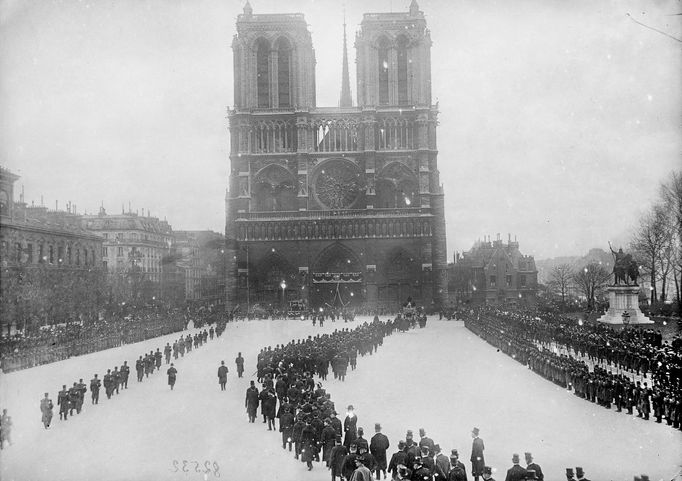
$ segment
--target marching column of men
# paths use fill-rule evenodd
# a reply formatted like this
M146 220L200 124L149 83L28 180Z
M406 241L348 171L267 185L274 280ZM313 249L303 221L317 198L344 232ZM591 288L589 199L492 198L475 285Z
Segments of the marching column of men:
M184 357L184 348L191 351L193 345L196 349L206 343L209 336L209 330L205 329L193 335L189 334L183 335L173 343L172 347L167 343L162 354L159 348L144 355L140 355L135 364L138 382L142 382L144 378L160 370L165 355L166 364L170 363L171 351L177 357L177 353L183 345L182 353ZM100 379L96 373L90 381L91 405L99 404L100 389L103 387L108 400L122 389L127 389L130 370L129 362L125 361L120 367L116 366L112 369L107 369L107 373ZM68 417L81 412L87 387L81 378L69 388L64 384L57 396L57 402L60 420L68 420ZM52 416L53 404L47 392L40 403L43 424L46 430L50 427ZM177 369L171 364L168 372L168 383L172 390L177 379ZM210 331L214 336L219 337L225 329L225 322L219 322L215 329L211 326Z

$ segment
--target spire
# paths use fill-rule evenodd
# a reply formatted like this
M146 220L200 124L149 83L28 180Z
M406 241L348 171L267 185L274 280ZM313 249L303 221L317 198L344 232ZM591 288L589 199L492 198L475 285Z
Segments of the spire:
M411 16L417 16L419 13L419 5L418 5L416 0L412 0L410 5L409 8L409 12Z
M247 0L243 8L243 11L244 15L250 16L253 14L253 10L248 0Z
M340 98L339 107L352 107L352 99L350 87L347 47L346 30L345 11L344 7L343 40L343 56L342 79L341 95Z

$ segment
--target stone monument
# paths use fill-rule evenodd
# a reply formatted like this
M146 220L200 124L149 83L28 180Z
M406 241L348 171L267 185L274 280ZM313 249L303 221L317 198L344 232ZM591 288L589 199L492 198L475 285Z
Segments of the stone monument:
M621 248L618 252L614 251L609 243L609 246L614 257L614 266L613 270L614 278L614 284L607 287L609 298L609 310L597 321L608 324L651 324L654 322L643 314L639 307L639 286L637 282L639 275L639 270L636 261L632 258L631 254L625 254Z

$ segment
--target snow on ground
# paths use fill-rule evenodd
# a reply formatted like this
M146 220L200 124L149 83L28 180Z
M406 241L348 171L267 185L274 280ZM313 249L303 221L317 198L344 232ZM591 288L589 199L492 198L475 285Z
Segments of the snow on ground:
M39 400L47 390L54 402L62 384L70 384L82 377L87 384L95 371L101 378L108 368L127 360L129 365L141 354L176 339L181 333L0 376L0 404L14 418L13 445L0 452L0 479L5 480L236 480L329 480L329 473L320 463L310 472L281 447L279 433L268 432L262 423L248 424L244 406L244 394L254 371L259 348L345 327L354 328L362 319L352 323L326 322L324 328L313 327L309 321L254 321L229 324L222 337L177 360L178 381L173 392L169 390L165 374L157 373L138 385L133 368L128 388L108 401L102 389L99 406L90 406L89 391L81 414L60 423L56 406L51 430L44 430L40 421ZM426 328L389 336L375 355L359 358L357 371L349 371L344 384L331 378L324 384L342 416L346 405L352 403L369 439L375 422L380 422L391 443L390 454L408 429L423 428L446 452L455 447L469 469L472 427L479 427L485 443L486 463L497 468L496 479L503 479L514 452L531 451L549 481L563 478L566 467L582 466L592 480L630 480L634 474L648 473L653 481L673 478L682 463L682 431L608 410L580 399L529 371L466 330L461 323L430 320ZM217 367L222 359L229 366L228 390L221 393L217 381ZM234 360L240 350L245 358L245 378L237 379Z

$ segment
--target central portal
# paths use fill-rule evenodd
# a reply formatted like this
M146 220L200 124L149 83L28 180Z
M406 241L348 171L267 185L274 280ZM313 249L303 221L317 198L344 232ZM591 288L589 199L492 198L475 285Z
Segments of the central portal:
M363 272L363 266L358 258L352 250L341 243L337 242L323 250L319 255L313 266L311 281L310 306L316 310L323 309L338 309L362 305L365 298Z

